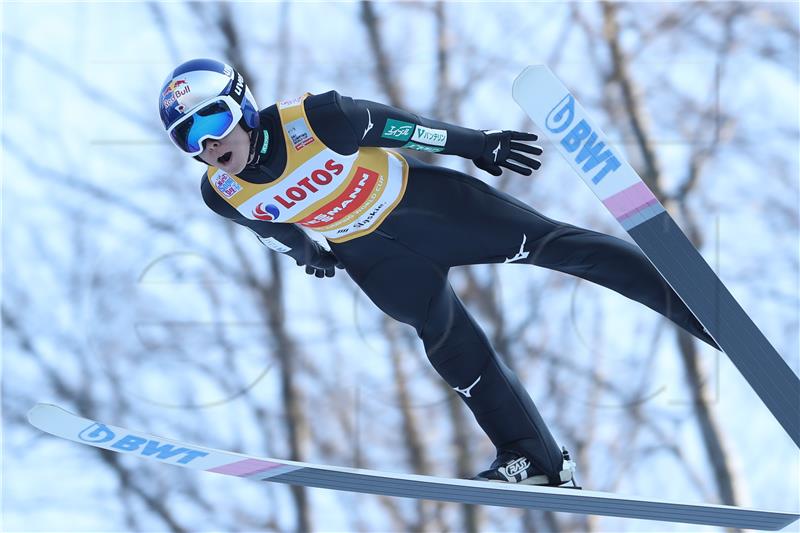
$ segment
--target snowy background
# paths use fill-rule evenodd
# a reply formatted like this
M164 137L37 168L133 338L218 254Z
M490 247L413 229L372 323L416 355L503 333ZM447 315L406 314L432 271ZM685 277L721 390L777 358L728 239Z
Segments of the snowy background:
M209 212L198 193L203 166L177 153L161 129L155 102L169 69L190 57L216 57L239 66L262 108L282 98L335 89L350 96L385 102L427 116L475 128L535 129L511 98L511 81L527 64L548 63L655 189L720 277L796 373L800 366L800 192L798 170L798 4L742 3L588 4L534 3L28 3L2 4L2 328L2 524L3 531L714 531L707 527L402 500L257 483L190 471L98 451L47 436L28 425L24 414L38 401L55 403L85 416L143 431L256 455L401 472L466 477L487 466L493 451L464 407L432 370L411 328L385 318L341 271L332 281L309 277L288 258L269 252L247 231ZM583 486L622 494L695 502L717 502L798 512L800 453L726 357L699 343L680 343L677 331L654 313L609 291L551 271L515 265L454 269L450 280L503 356L519 374L560 442L573 450ZM483 175L467 161L440 155L435 162L472 173L557 219L627 238L620 227L552 149L536 177ZM654 149L656 164L650 167L642 156L645 145ZM634 137L630 124L641 122L645 138ZM624 103L623 88L632 90L634 105Z

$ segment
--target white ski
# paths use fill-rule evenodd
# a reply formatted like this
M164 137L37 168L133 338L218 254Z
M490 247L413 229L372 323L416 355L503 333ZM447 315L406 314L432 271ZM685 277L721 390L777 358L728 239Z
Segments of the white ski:
M256 457L218 450L150 435L80 417L53 405L38 404L27 413L30 423L43 431L62 438L115 452L129 454L187 468L262 481L269 481L337 490L411 498L508 507L523 507L553 511L711 525L724 527L778 530L796 521L800 516L796 514L747 509L718 505L697 505L619 496L609 493L561 488L528 486L390 473Z
M513 83L513 98L538 126L552 144L634 240L647 257L734 364L795 443L800 448L800 380L744 311L633 168L608 141L606 136L588 116L585 110L555 75L544 64L527 67Z

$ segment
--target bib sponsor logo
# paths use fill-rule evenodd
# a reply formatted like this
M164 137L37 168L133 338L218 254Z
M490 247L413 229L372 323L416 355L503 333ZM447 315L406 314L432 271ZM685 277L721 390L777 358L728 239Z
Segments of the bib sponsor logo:
M387 119L384 129L381 136L385 138L396 140L406 141L410 139L413 133L415 125L407 122L391 119Z
M620 161L606 145L604 141L598 141L598 136L593 130L585 118L580 118L575 125L577 111L574 98L568 93L547 115L545 125L549 131L560 136L560 143L566 151L573 154L575 162L579 165L584 165L580 168L591 179L594 184L598 184L605 176L619 169L621 165Z
M213 178L214 185L221 194L226 198L231 198L243 189L228 173L220 172Z
M162 461L185 465L197 458L207 456L207 452L181 446L181 447L132 434L118 436L109 427L99 423L94 423L79 433L78 438L86 443L101 444L116 451L135 453L147 457L152 457Z
M383 201L373 207L366 216L352 225L341 229L336 232L341 235L348 233L372 224L376 217L387 207L388 203Z
M410 141L404 145L403 144L403 148L407 148L412 149L419 151L423 151L427 152L436 153L443 151L444 149L443 147L435 146L428 146L417 143L413 141Z
M164 90L162 94L162 106L166 109L178 102L179 98L191 92L188 82L184 79L178 79L170 82Z
M283 109L299 105L302 100L303 96L300 96L290 99L278 101L278 109Z
M447 138L447 131L438 129L427 128L417 125L411 140L429 145L440 146L445 146Z
M276 220L280 212L280 207L290 209L300 202L317 193L325 194L328 185L332 183L335 176L340 175L344 169L344 165L337 162L333 159L329 159L322 168L315 169L308 175L296 181L294 185L288 187L283 194L274 195L273 198L278 205L259 203L252 212L253 217L260 220Z
M263 203L259 203L253 210L252 214L256 219L266 221L271 221L276 219L280 216L280 211L278 207L273 204L269 204L265 205Z
M315 141L313 136L312 136L304 118L300 118L291 122L286 125L286 129L295 150L300 150Z
M358 166L347 188L334 200L298 223L310 227L322 224L330 224L343 219L355 211L365 203L378 182L380 176L377 172Z

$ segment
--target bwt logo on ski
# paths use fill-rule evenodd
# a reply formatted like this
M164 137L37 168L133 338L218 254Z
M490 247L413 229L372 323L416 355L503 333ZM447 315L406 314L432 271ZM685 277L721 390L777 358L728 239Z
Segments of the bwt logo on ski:
M103 424L94 423L79 434L79 438L85 442L92 444L103 444L117 451L138 453L146 457L151 457L165 461L173 461L178 464L184 465L199 457L207 456L209 453L184 447L177 447L173 445L129 434L118 438L112 430Z
M575 100L571 94L567 94L548 114L545 123L548 130L555 134L566 132L561 139L560 143L566 151L575 155L574 159L577 164L583 164L582 169L585 173L591 172L601 164L597 172L591 179L594 184L598 184L606 175L617 170L620 166L620 162L602 140L598 142L598 136L586 120L582 119L572 126L576 115Z

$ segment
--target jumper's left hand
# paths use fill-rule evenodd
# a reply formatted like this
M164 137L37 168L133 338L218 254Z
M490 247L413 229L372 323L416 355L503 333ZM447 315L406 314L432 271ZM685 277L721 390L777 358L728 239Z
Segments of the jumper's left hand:
M532 171L539 169L541 162L527 155L539 156L543 153L540 147L526 144L519 141L538 141L538 136L534 134L506 130L502 131L496 130L484 131L486 137L483 152L479 157L473 160L474 164L479 168L495 176L500 176L503 167L524 175L531 175Z
M308 240L305 257L300 259L296 259L297 266L305 266L305 272L318 278L326 278L335 276L335 268L343 269L344 265L339 261L333 253L325 249L316 242Z

